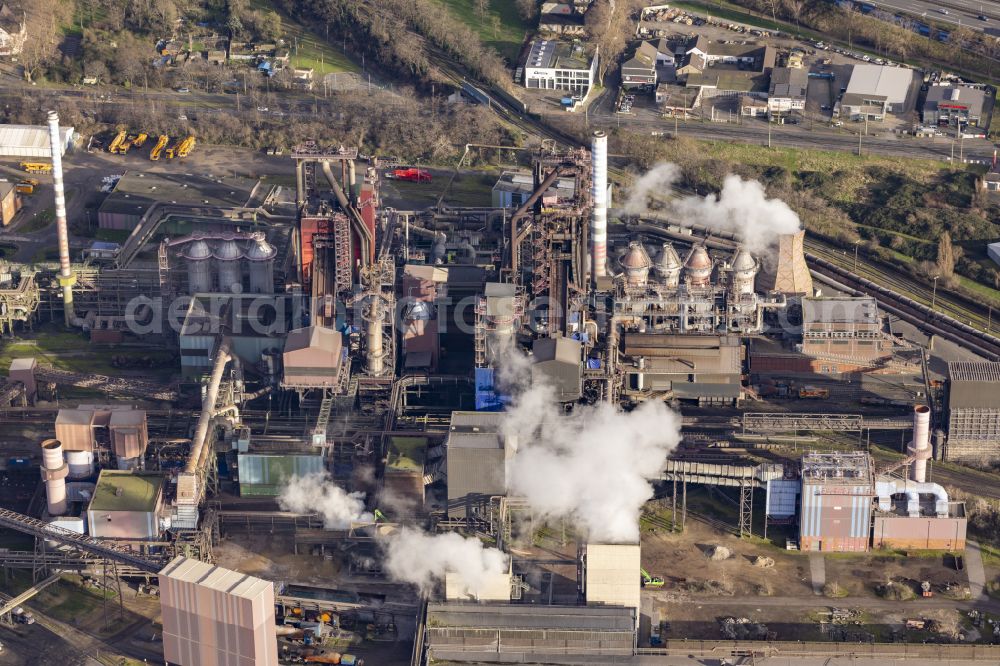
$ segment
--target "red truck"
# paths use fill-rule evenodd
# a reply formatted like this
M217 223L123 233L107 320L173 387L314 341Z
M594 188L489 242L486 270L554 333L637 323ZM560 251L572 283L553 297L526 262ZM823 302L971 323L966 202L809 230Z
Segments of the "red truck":
M411 182L430 182L432 178L431 174L427 171L415 168L406 168L402 169L396 169L386 173L386 177L390 179L410 181Z

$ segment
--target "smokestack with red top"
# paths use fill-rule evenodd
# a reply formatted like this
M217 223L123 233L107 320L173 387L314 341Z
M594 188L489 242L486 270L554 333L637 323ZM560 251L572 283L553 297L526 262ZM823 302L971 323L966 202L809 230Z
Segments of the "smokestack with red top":
M62 157L62 141L57 111L48 111L48 121L55 199L55 210L57 226L60 267L59 281L63 292L64 314L65 325L68 327L74 324L75 316L73 306L72 287L75 281L71 268L66 210L61 157Z

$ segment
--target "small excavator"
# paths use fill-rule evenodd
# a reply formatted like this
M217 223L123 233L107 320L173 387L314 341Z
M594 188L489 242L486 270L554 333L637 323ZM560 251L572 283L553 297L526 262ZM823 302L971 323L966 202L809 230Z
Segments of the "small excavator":
M664 586L664 578L657 576L651 576L645 569L641 568L640 569L643 587L649 587L658 588Z

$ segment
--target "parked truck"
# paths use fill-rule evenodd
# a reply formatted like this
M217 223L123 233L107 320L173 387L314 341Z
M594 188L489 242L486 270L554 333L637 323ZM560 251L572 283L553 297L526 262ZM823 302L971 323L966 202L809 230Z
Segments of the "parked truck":
M424 170L416 168L406 168L402 169L397 169L390 171L385 174L388 179L400 180L414 182L428 182L432 180L431 174Z
M663 587L664 583L664 578L650 575L645 569L641 568L640 569L642 580L642 587Z
M32 613L19 606L12 611L12 615L15 622L19 624L31 625L36 621Z

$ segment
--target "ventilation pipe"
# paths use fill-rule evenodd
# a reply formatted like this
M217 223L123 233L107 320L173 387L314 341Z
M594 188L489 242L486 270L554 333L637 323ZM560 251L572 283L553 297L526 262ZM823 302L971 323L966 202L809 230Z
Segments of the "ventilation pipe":
M216 403L225 368L230 358L230 342L228 338L223 338L218 349L197 425L190 453L185 466L185 472L192 474L198 470L200 461L203 456L208 432L211 421L216 410Z
M361 245L362 264L367 266L370 262L371 250L374 246L375 239L371 231L365 224L357 211L350 203L332 171L329 160L321 160L321 166L322 170L342 210L346 214L359 237Z
M602 131L597 131L593 133L592 144L592 205L591 228L592 253L591 262L594 277L605 277L607 261L607 135Z
M377 296L373 296L370 300L366 315L367 325L367 342L366 359L368 371L372 376L378 376L382 374L384 369L383 362L383 324L384 316L381 299Z
M41 477L45 484L48 513L52 516L60 516L65 514L67 510L66 483L65 479L68 474L68 467L63 458L63 448L61 442L55 439L48 439L41 442L42 456Z
M68 227L66 211L62 163L62 142L60 130L58 113L54 111L48 111L48 123L54 187L60 268L59 281L63 295L64 322L67 327L83 324L75 316L73 305L73 297L72 288L75 281L71 268Z
M939 484L885 478L876 481L876 492L879 511L891 511L891 496L902 494L907 496L907 513L909 517L920 517L919 496L929 494L935 496L935 513L937 517L947 517L948 511L949 497L946 490Z
M915 482L922 483L926 481L927 460L931 458L930 433L930 410L928 406L920 405L914 407L913 414L913 437L908 447L908 455L914 458L911 469L911 477Z

